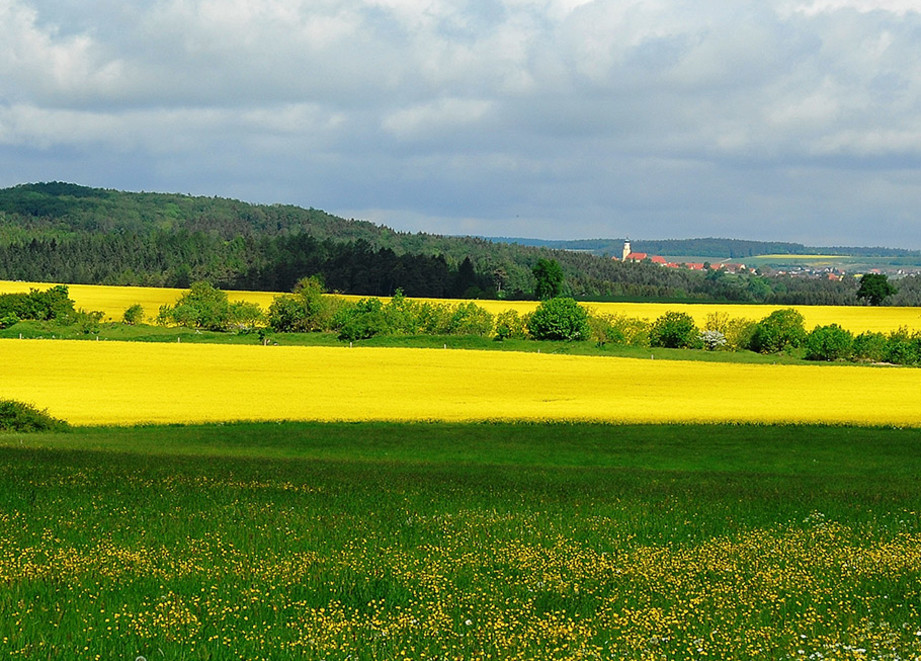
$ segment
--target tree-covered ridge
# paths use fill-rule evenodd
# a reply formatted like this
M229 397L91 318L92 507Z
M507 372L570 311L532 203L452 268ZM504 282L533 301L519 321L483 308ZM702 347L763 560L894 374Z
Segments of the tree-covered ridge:
M856 304L857 279L835 281L663 268L649 263L629 264L581 252L490 241L482 238L399 232L366 221L343 219L319 210L285 205L255 205L231 199L158 193L132 193L54 182L22 185L0 191L0 278L32 281L184 287L203 279L223 288L289 291L300 278L319 274L330 289L344 293L386 296L401 288L408 296L534 298L538 286L533 270L541 259L557 261L563 273L562 293L589 300L735 301L783 304ZM921 279L902 278L898 294L886 301L893 305L921 305Z

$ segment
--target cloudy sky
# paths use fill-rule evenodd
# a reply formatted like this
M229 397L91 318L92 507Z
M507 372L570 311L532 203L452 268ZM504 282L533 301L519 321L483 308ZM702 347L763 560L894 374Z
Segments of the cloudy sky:
M227 196L260 203L293 203L412 231L548 238L682 238L708 236L797 241L815 245L880 245L921 248L921 0L144 0L0 0L0 186L53 179L109 188Z

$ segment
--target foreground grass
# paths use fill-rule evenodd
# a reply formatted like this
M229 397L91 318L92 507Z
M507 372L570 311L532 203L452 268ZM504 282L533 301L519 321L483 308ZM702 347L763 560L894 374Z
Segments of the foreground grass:
M7 658L322 659L438 658L443 659L919 658L921 646L921 430L811 426L638 426L491 424L268 424L82 429L60 434L0 435L0 654Z

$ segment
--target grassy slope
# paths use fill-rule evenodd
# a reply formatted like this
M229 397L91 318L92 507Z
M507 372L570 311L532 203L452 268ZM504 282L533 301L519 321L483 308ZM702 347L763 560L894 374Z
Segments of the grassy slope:
M7 434L0 437L0 445L52 450L101 451L143 455L169 455L223 458L288 459L303 461L352 461L408 464L511 465L524 469L529 467L638 468L659 471L735 473L797 477L818 476L828 478L898 476L921 481L921 429L791 425L643 425L490 423L476 424L432 423L334 423L290 422L120 427L84 427L61 433L35 434Z
M912 658L921 652L918 548L921 537L921 431L827 427L375 424L312 424L308 423L80 429L68 434L0 435L0 652L38 657L257 658L474 658L580 658L595 652L606 658L691 658L706 652L709 658L782 658L818 652L829 658Z

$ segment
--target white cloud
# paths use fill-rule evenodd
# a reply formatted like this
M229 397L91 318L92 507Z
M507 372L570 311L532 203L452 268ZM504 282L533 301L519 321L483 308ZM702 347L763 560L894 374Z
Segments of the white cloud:
M242 190L252 198L343 209L394 210L391 222L423 229L427 217L444 229L453 216L460 227L482 226L482 233L510 233L494 223L534 221L534 234L663 235L722 233L736 221L739 236L809 227L802 218L823 219L824 208L855 238L868 211L861 194L894 220L890 235L918 236L907 200L915 202L919 179L912 168L921 161L921 61L921 0L742 0L738 2L659 0L154 0L144 4L111 0L0 0L0 167L14 184L20 171L56 180L55 155L60 150L62 168L82 152L101 186L132 171L151 178L126 187L151 190L161 186L221 194ZM800 189L791 173L807 169L810 186ZM854 172L876 182L872 188L855 184Z
M852 10L864 13L878 11L902 15L911 12L917 13L921 11L921 2L917 0L811 0L811 1L794 3L788 10L796 11L807 15L844 10Z

